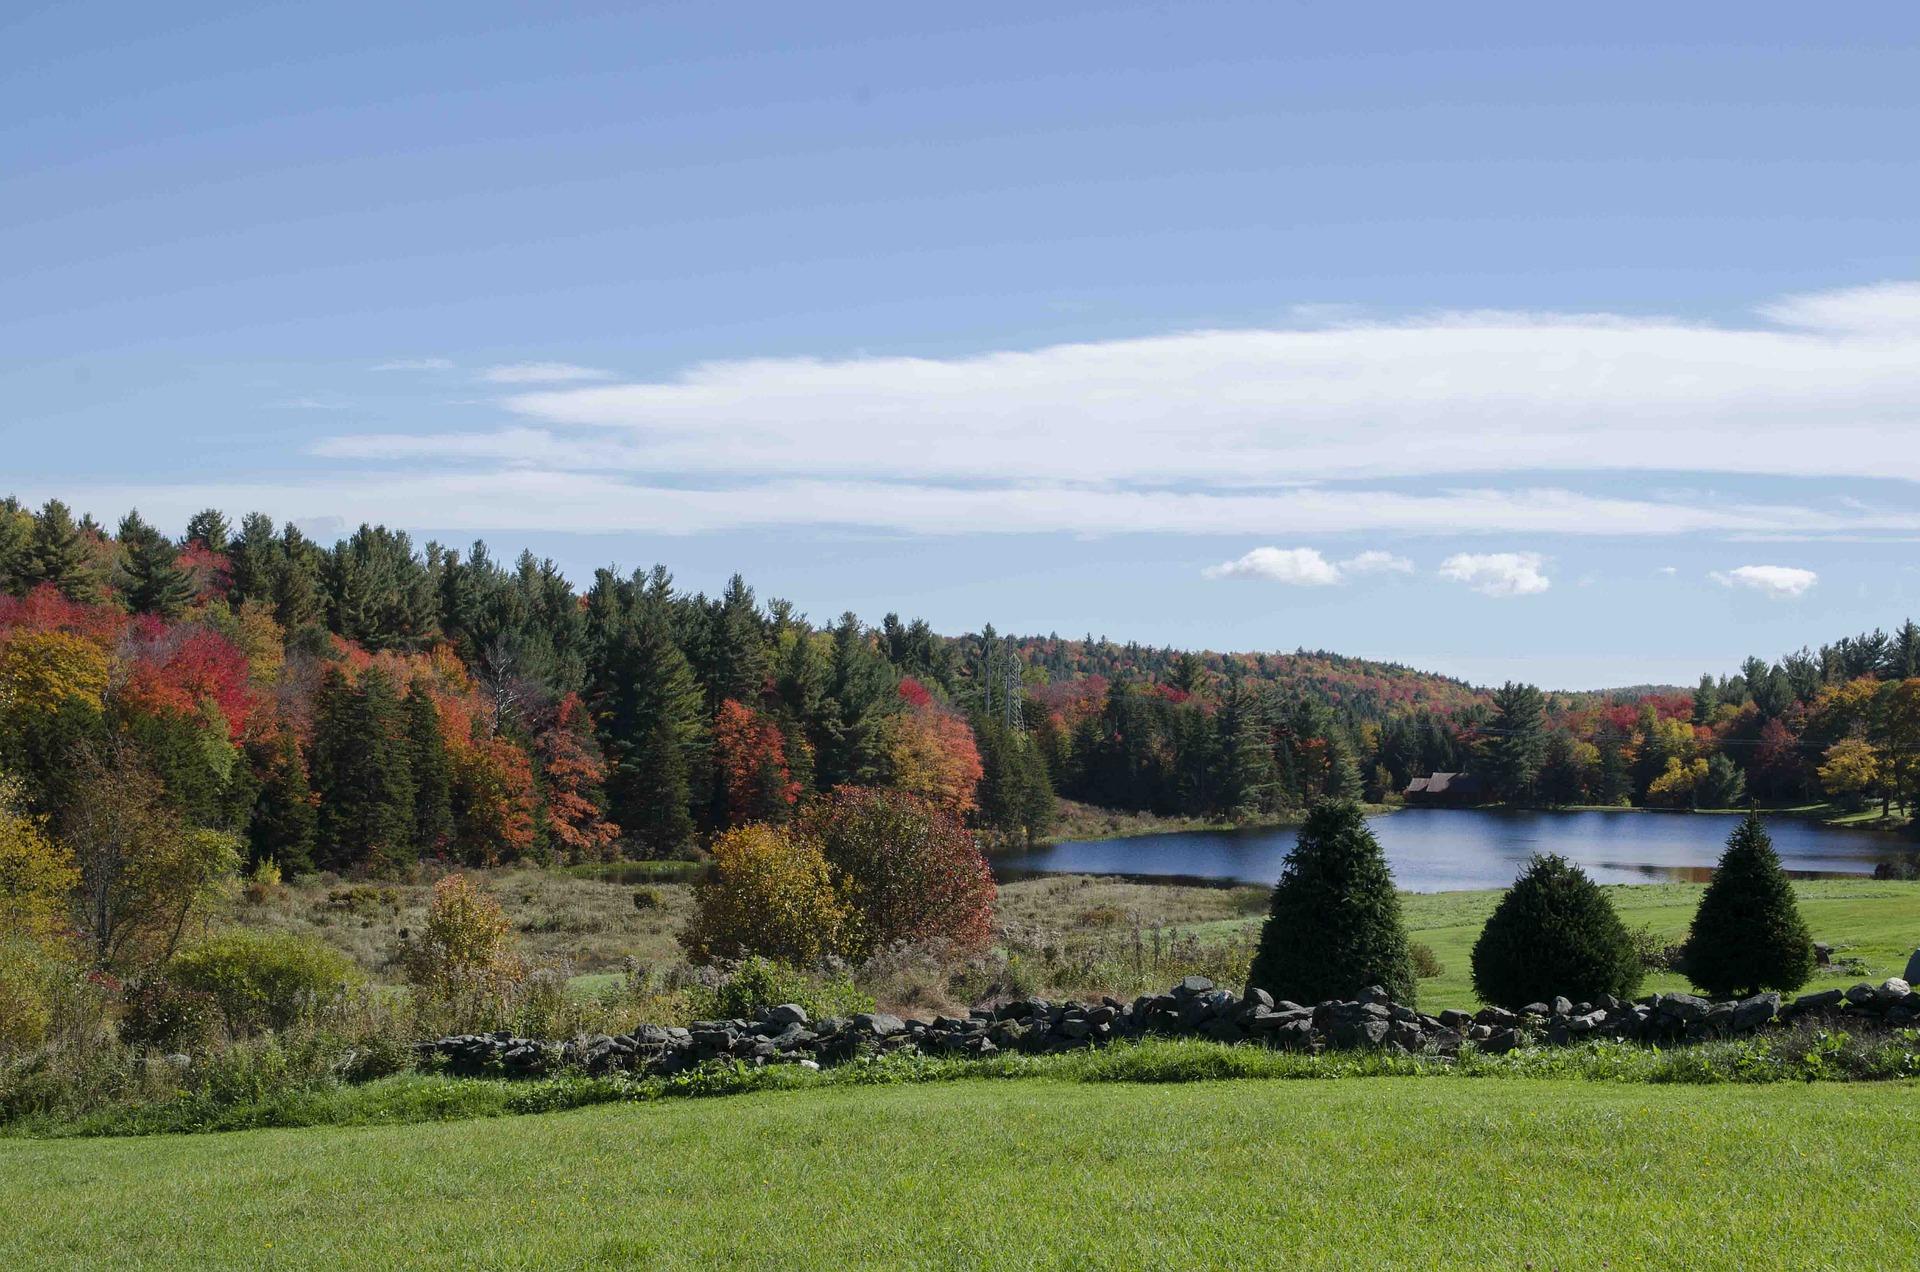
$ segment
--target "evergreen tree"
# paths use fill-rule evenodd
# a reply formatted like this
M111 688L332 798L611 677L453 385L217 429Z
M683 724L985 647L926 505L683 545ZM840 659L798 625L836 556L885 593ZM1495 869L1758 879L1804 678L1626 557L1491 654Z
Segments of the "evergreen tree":
M1709 758L1706 776L1696 794L1698 804L1711 808L1730 808L1738 806L1747 798L1747 787L1744 774L1725 753L1717 753Z
M1733 832L1696 912L1685 948L1684 967L1690 981L1711 995L1755 994L1767 988L1790 993L1804 984L1812 973L1815 961L1810 933L1799 914L1794 894L1760 818L1751 812Z
M1248 985L1281 998L1309 1004L1332 999L1351 999L1370 986L1382 986L1396 1002L1411 1007L1416 1001L1417 980L1393 879L1382 851L1355 803L1329 800L1311 809L1271 897L1270 910L1249 972Z
M117 535L120 547L120 586L128 604L136 613L147 613L169 618L177 616L194 598L194 587L188 572L177 565L178 550L163 534L143 521L136 510L128 513L120 523Z
M977 793L979 822L992 834L1005 842L1031 843L1051 825L1055 798L1044 762L1032 737L1007 728L1003 720L975 717L973 729L982 764L982 777Z
M185 542L222 555L228 551L230 528L227 519L219 510L207 509L193 515L186 525Z
M314 632L325 619L327 601L323 577L325 553L290 522L283 527L280 552L272 580L272 602L276 619L292 639L298 634Z
M67 506L58 500L49 500L37 516L22 559L20 574L28 589L49 583L73 601L92 602L102 599L101 581L94 546L85 530L75 523Z
M335 632L373 651L422 648L439 634L437 601L432 578L406 533L363 524L349 539L339 542L324 558L329 623Z
M453 839L452 774L438 709L431 695L415 681L404 700L407 728L408 755L414 787L413 841L419 853L444 854Z
M228 549L230 586L229 599L235 606L251 601L270 610L276 609L275 582L284 557L284 547L276 533L273 523L265 513L253 512L243 517L238 534L232 540Z
M261 774L246 831L249 868L270 857L284 873L291 875L312 871L317 815L306 766L291 733L283 731L271 742L257 743L250 748L255 769Z
M724 595L709 613L707 650L709 663L703 678L707 689L710 710L716 710L721 702L732 699L752 708L760 705L767 685L769 662L764 625L757 609L753 591L737 573L731 577Z
M885 723L902 707L897 691L898 676L851 612L844 614L833 632L833 651L827 694L831 704L826 731L816 754L818 780L823 789L844 784L874 785L887 770L889 740Z
M1537 687L1508 681L1494 695L1494 712L1480 756L1487 785L1495 798L1509 802L1531 802L1535 797L1536 783L1545 759L1546 740L1543 697Z
M1474 990L1483 1000L1514 1010L1561 995L1577 1001L1592 1001L1609 994L1624 998L1633 995L1644 974L1634 943L1605 894L1584 872L1560 856L1537 854L1494 909L1471 953Z
M1218 799L1218 810L1231 816L1249 816L1271 808L1277 779L1271 733L1264 707L1257 692L1236 679L1229 683L1215 718L1221 743L1222 779Z
M0 593L19 595L29 587L26 573L28 548L33 534L34 518L15 497L8 496L0 500Z
M326 671L316 702L312 780L320 795L314 860L322 868L340 871L363 865L378 870L400 866L414 859L415 798L404 712L387 675L376 667L365 671L357 688L337 666Z
M670 576L657 567L652 575L620 580L601 570L588 606L589 631L597 652L592 690L594 715L609 768L606 786L611 814L636 847L652 855L664 855L681 847L693 831L692 808L704 806L707 736L702 693L672 631Z

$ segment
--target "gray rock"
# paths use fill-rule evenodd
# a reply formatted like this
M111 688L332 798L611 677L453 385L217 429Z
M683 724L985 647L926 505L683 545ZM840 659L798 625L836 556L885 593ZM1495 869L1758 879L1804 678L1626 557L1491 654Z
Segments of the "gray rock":
M1368 1017L1338 1021L1329 1031L1329 1039L1335 1046L1351 1049L1378 1047L1386 1040L1390 1027L1389 1022L1384 1019Z
M1846 991L1845 996L1848 1001L1857 1005L1870 1005L1877 999L1877 988L1870 984L1862 982L1853 986Z
M1920 949L1916 949L1908 961L1902 977L1910 983L1920 980Z
M1667 993L1659 996L1659 1007L1666 1014L1687 1023L1694 1023L1705 1019L1712 1006L1708 1000L1684 993Z
M1798 996L1792 1005L1796 1012L1824 1009L1836 1006L1846 999L1846 993L1838 988L1834 988Z
M1895 977L1886 980L1877 988L1876 1002L1890 1006L1902 1003L1912 991L1910 983L1906 979Z
M1171 991L1175 997L1191 997L1208 993L1215 988L1214 982L1204 976L1188 976L1180 981Z
M1729 1027L1737 1032L1746 1032L1764 1025L1775 1017L1781 1007L1781 997L1778 993L1768 992L1744 999L1735 1005Z
M861 1013L854 1016L854 1027L863 1032L869 1033L876 1037L885 1038L900 1034L906 1031L906 1025L898 1016L884 1013Z
M765 1013L764 1020L781 1025L804 1025L809 1023L809 1016L799 1004L787 1003L773 1007Z
M1550 1006L1552 1015L1567 1016L1574 1014L1574 1004L1564 996L1557 996L1552 999Z

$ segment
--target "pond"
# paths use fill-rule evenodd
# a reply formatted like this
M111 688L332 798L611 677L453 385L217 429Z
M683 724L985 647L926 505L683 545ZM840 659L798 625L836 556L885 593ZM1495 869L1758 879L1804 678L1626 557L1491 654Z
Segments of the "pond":
M1702 881L1708 877L1738 819L1731 815L1611 811L1552 812L1462 809L1408 809L1369 818L1402 889L1424 892L1506 887L1532 852L1555 852L1578 864L1599 882L1614 883ZM1195 878L1271 885L1296 839L1295 827L1184 832L1058 844L994 859L996 873L1004 879L1056 872ZM1767 818L1767 827L1785 868L1797 877L1870 876L1878 862L1895 859L1914 845L1902 837L1879 832L1822 827L1801 818Z

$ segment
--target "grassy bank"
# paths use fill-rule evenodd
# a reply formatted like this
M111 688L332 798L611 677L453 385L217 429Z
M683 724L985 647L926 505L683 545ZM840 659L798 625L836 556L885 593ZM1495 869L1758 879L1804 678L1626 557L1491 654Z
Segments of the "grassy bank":
M1817 970L1809 990L1901 974L1920 939L1920 883L1864 880L1804 881L1793 885L1803 915L1816 939L1835 946L1837 966ZM1471 949L1502 893L1498 889L1427 894L1402 893L1403 914L1412 939L1427 944L1440 960L1442 974L1420 981L1420 1007L1431 1012L1452 1006L1470 1010L1481 1005L1471 986ZM1629 928L1645 928L1661 941L1675 944L1685 936L1705 884L1606 885L1605 891ZM1258 915L1200 925L1194 931L1204 939L1241 939L1261 922ZM1685 978L1668 971L1648 975L1642 992L1689 989Z
M1281 1084L1237 1081L1125 1088L1049 1081L826 1089L574 1112L521 1120L132 1140L0 1143L0 1195L12 1219L0 1228L0 1255L10 1266L660 1266L702 1262L735 1266L1410 1266L1455 1265L1776 1267L1909 1266L1920 1256L1920 1229L1905 1220L1908 1181L1920 1170L1920 1122L1913 1085L1672 1088L1529 1080L1499 1083L1362 1080ZM1716 1221L1736 1209L1753 1223Z

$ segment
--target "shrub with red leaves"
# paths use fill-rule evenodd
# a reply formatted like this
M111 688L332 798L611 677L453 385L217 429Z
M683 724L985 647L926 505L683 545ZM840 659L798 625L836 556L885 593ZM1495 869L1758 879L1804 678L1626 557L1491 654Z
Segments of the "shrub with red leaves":
M799 833L817 840L855 914L858 929L851 952L860 957L897 942L947 941L959 955L983 952L991 940L991 917L996 891L988 865L973 835L956 819L927 800L895 791L841 786L809 807L802 817Z

